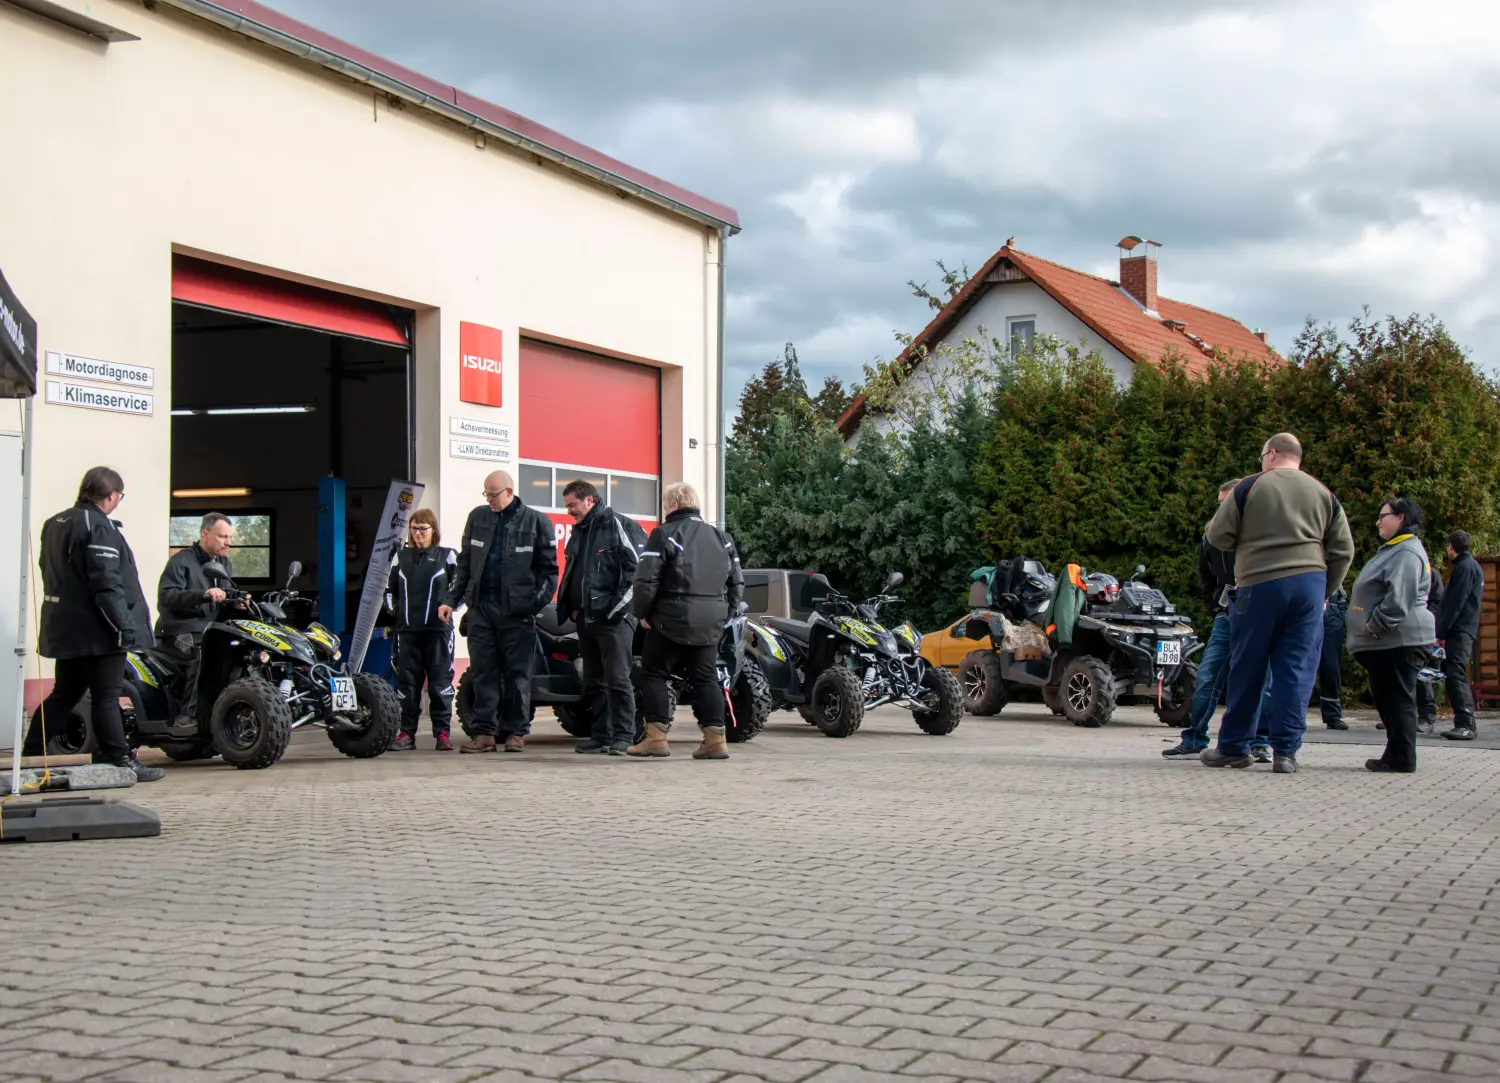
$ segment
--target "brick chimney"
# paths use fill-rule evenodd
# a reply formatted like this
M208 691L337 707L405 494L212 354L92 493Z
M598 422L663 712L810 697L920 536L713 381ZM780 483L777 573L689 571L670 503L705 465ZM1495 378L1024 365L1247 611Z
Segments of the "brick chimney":
M1131 235L1124 237L1117 243L1120 250L1120 286L1151 315L1157 315L1157 281L1158 267L1157 250L1162 246L1157 242Z

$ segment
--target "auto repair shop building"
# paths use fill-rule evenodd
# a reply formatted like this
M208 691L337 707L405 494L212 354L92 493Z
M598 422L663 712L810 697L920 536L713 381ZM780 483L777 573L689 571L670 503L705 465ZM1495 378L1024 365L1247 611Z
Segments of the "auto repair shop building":
M525 502L552 512L563 536L561 486L576 476L593 479L615 507L653 523L663 481L689 480L705 495L705 516L720 517L722 255L726 238L739 229L735 211L623 164L517 115L356 48L248 0L0 0L0 92L9 126L0 178L4 271L37 320L45 367L36 401L32 525L71 501L85 469L106 462L127 479L121 518L154 608L154 581L173 547L192 542L203 510L221 510L237 517L236 577L252 588L271 585L294 558L309 566L300 588L317 585L319 478L346 482L348 624L390 480L419 480L453 547L488 470L510 468Z

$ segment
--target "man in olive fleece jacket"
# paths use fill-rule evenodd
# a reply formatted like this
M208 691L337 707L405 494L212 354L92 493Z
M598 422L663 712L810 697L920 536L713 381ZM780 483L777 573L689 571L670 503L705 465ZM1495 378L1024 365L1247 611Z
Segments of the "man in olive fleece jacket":
M1275 773L1294 773L1305 727L1305 718L1321 655L1325 604L1341 585L1352 564L1355 550L1346 516L1335 495L1301 469L1302 447L1295 436L1285 433L1271 437L1262 450L1262 473L1244 479L1221 505L1207 531L1208 543L1235 554L1236 588L1230 606L1231 650L1228 704L1220 725L1217 748L1206 749L1200 757L1207 766L1249 767L1249 750L1268 668L1271 675L1271 693L1266 704Z

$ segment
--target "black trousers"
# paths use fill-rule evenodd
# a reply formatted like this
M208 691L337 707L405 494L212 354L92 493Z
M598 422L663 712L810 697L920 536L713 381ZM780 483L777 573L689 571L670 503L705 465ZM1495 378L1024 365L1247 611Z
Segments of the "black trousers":
M1415 770L1417 710L1416 692L1417 674L1429 653L1425 648L1400 647L1391 649L1360 652L1355 658L1368 672L1371 691L1379 716L1385 725L1386 747L1381 759L1394 768L1405 771Z
M119 701L122 691L125 653L119 652L88 657L56 660L53 688L42 704L42 722L50 732L58 732L86 692L90 695L92 708L92 728L95 740L94 763L120 764L132 760L132 752L126 742ZM40 723L28 735L24 750L29 754L39 754L43 751Z
M401 731L414 736L418 729L423 683L428 688L429 718L434 736L448 733L450 728L453 696L453 633L451 627L441 630L404 630L397 633L396 687L402 706Z
M480 599L470 612L468 641L474 689L474 717L472 728L475 734L503 737L527 735L530 730L530 689L533 661L538 649L534 618L519 618L502 615L500 603Z
M629 744L633 741L635 725L635 693L631 679L632 653L635 625L630 621L622 620L614 623L580 623L579 631L585 686L585 699L591 703L593 710L592 740L597 744Z
M722 728L725 724L725 707L724 694L716 673L717 646L691 646L674 643L653 628L648 631L642 654L643 687L642 692L645 720L651 724L671 728L669 686L674 674L682 674L689 687L689 700L699 727Z
M1454 728L1476 729L1474 698L1468 676L1468 668L1474 646L1474 636L1461 632L1450 635L1445 644L1446 657L1443 668L1448 699L1454 710Z

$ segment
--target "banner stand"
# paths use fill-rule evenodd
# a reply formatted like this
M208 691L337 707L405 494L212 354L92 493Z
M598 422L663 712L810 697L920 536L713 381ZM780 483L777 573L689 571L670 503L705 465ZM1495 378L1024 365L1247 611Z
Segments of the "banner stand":
M10 795L0 803L0 843L61 841L159 836L161 823L158 815L133 804L94 796L69 795L51 798L21 796L21 763L27 720L25 708L25 678L31 632L28 621L29 571L31 566L30 519L31 480L33 472L34 410L37 364L37 325L17 299L0 272L0 398L24 399L22 445L22 494L19 527L21 535L19 568L19 608L15 643L16 689L12 706L14 723Z
M383 606L389 572L396 555L404 543L411 514L420 503L426 487L416 482L392 479L366 570L357 614L349 644L348 663L350 671L360 671L368 649L378 616Z

